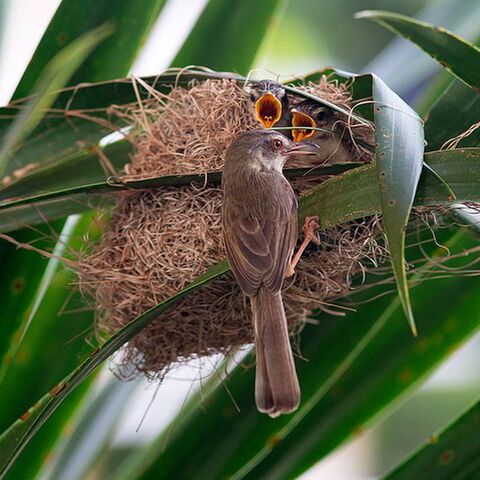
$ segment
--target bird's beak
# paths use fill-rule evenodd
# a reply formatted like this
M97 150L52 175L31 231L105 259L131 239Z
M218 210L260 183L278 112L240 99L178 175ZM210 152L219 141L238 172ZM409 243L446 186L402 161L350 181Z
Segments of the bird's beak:
M301 143L297 143L286 149L285 148L285 152L287 156L312 156L319 155L319 147L313 142L308 141L304 141Z
M271 92L266 92L256 101L255 106L255 111L257 119L263 124L265 128L270 128L274 125L280 120L282 113L282 104Z
M295 142L299 142L312 136L315 132L315 130L303 129L298 127L309 127L314 128L317 126L315 120L309 115L299 111L295 109L292 109L292 127L297 127L292 129L292 137Z

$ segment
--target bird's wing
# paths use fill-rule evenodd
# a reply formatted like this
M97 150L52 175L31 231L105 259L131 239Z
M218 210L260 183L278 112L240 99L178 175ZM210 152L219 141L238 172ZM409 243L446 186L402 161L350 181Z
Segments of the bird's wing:
M288 198L277 200L272 213L268 218L259 219L247 214L242 214L234 208L228 208L224 210L224 235L228 259L232 270L242 290L248 295L254 294L262 284L274 292L281 288L287 266L292 254L297 238L297 206L295 197L288 194Z

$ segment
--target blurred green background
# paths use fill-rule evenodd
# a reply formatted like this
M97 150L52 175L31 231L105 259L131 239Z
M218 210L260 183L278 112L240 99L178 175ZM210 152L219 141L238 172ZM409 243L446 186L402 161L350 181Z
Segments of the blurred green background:
M476 43L480 38L480 2L476 0L293 0L285 3L283 12L276 20L276 27L265 41L257 58L255 76L286 77L331 65L349 71L374 71L410 103L421 104L423 91L431 82L441 82L444 75L429 57L407 42L371 22L352 18L355 12L365 9L379 9L402 13L442 25ZM413 396L392 415L374 428L364 432L302 477L306 479L323 479L356 480L375 477L383 473L434 431L447 423L480 394L480 339L478 335L457 353ZM0 5L0 102L7 102L60 0L1 0ZM171 374L171 379L167 380L147 416L147 421L137 434L136 428L155 391L144 382L134 386L122 397L131 396L116 412L122 418L115 431L110 433L111 459L129 445L145 442L154 437L176 412L190 389L190 379L196 376L195 370L182 369ZM156 74L167 66L205 4L205 0L169 0L131 72L137 75ZM100 386L109 381L111 374L106 370L97 382ZM187 381L178 381L179 376Z

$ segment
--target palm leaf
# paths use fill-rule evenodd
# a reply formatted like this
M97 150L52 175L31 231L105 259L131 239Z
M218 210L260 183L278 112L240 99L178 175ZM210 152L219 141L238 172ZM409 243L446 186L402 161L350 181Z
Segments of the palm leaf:
M425 130L428 150L440 149L444 143L467 131L479 121L480 103L480 95L476 93L459 81L454 81L437 100L432 107L427 115ZM478 129L459 142L459 146L476 146L480 145L480 129Z
M46 111L54 103L58 90L62 89L73 74L97 45L111 33L111 27L103 26L80 37L59 52L49 63L35 85L36 94L17 116L4 136L0 149L0 178L6 172L8 166L10 172L19 167L12 160L16 150L40 122Z
M469 478L474 479L480 470L480 441L478 433L480 426L480 402L478 401L444 430L435 435L419 449L416 453L406 460L385 477L385 480L401 480L434 478L440 480L457 480Z
M125 343L161 314L193 290L200 287L207 282L224 274L228 269L226 262L222 262L213 268L183 289L176 295L154 307L132 321L105 342L103 346L90 354L88 358L54 388L31 407L26 414L19 419L0 435L0 479L4 476L14 461L34 435L67 396L91 374L95 371L98 366Z
M95 55L87 59L75 73L71 79L70 86L83 82L101 81L126 75L144 43L146 38L165 3L165 0L137 0L133 3L129 0L115 0L114 4L108 0L85 0L81 2L74 0L63 0L56 11L33 56L15 92L14 99L26 97L35 91L34 84L54 52L69 43L74 42L77 38L107 22L113 30L112 34L96 51Z
M377 173L382 207L382 217L399 294L400 299L414 336L417 333L409 296L405 260L405 230L415 196L422 169L424 146L423 123L416 113L411 109L377 77L372 76L373 98L375 102L374 106L376 150Z
M480 89L480 49L476 46L459 37L453 33L440 27L416 20L403 15L383 11L367 10L357 14L356 18L365 18L370 19L396 33L403 36L416 44L430 55L446 69L475 90Z
M228 70L244 74L251 68L252 62L263 40L267 35L277 17L283 12L285 0L265 0L261 2L254 0L244 0L240 2L233 0L209 0L205 8L184 44L172 62L172 66L183 68L193 62L197 65L202 65L215 70Z

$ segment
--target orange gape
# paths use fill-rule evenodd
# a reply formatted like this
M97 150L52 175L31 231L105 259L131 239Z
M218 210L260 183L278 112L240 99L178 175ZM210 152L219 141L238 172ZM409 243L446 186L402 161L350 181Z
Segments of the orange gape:
M302 127L316 128L316 122L311 116L294 109L292 109L292 127L298 127L293 129L292 130L292 136L295 142L299 142L312 136L315 132L315 130L308 129L304 128L297 128Z
M263 124L265 128L270 128L274 125L280 120L282 113L282 104L271 92L267 92L255 102L255 110L257 119Z

